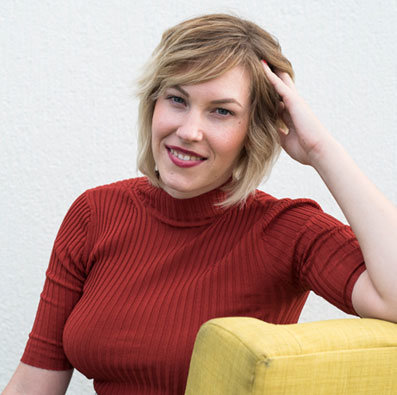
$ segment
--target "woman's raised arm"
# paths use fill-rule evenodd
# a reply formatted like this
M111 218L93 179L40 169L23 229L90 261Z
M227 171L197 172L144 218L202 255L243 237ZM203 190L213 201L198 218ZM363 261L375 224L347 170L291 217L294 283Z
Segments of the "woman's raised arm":
M61 395L65 394L73 373L73 369L59 371L42 369L25 364L21 361L7 386L2 393L4 395L18 395L22 394L31 395Z
M304 164L311 165L320 175L343 212L357 238L364 257L367 270L361 274L354 287L352 297L352 303L357 313L362 316L383 319L397 323L397 209L376 187L362 172L340 144L335 140L316 117L306 103L299 95L291 78L285 73L273 73L269 66L264 62L265 74L281 97L280 113L289 131L279 130L282 147L292 158Z

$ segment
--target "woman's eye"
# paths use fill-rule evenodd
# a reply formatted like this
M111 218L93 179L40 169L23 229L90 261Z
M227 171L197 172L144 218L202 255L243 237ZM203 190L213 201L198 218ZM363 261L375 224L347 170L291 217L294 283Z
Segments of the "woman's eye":
M225 116L229 115L233 115L234 114L230 111L226 109L222 108L218 108L214 111L220 115Z
M166 98L168 100L169 100L174 103L180 104L184 104L185 102L185 100L183 98L176 96L171 95Z

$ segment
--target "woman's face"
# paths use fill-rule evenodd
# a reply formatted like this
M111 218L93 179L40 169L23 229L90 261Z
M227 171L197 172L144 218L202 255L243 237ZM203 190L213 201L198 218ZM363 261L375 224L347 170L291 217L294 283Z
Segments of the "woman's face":
M249 76L243 67L237 66L216 79L193 85L176 86L168 88L156 101L152 120L152 147L155 161L159 171L161 184L164 190L176 198L188 198L200 195L224 184L230 177L244 143L248 127L250 108L249 96L250 84Z

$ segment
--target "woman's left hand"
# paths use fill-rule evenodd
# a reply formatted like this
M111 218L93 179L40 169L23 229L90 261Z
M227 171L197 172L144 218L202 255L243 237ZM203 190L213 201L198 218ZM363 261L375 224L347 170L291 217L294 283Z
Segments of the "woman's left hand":
M316 162L321 158L321 154L326 146L329 146L330 141L334 139L321 123L304 100L298 93L294 83L289 75L285 72L275 73L271 70L267 63L263 62L265 73L268 79L281 97L279 108L280 116L289 130L278 129L282 147L292 158L303 164L315 166Z

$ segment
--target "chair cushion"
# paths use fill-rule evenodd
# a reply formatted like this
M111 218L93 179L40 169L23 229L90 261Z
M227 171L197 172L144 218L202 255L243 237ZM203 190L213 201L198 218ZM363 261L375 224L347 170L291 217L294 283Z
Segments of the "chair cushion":
M209 320L203 325L198 333L193 351L186 390L186 394L236 394L240 395L249 394L306 394L349 394L397 394L397 324L374 319L343 319L286 325L269 324L254 318L240 317L228 317Z

